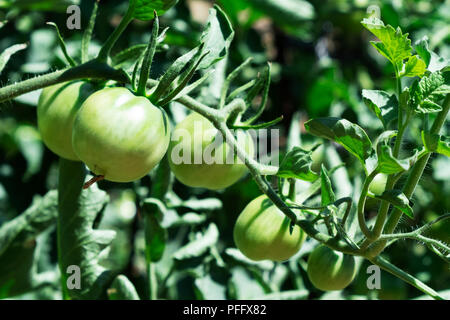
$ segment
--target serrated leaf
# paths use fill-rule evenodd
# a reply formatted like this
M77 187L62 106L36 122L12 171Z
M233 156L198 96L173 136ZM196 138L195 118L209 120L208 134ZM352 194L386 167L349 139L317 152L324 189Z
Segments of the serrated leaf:
M107 292L109 300L140 300L139 296L134 286L131 282L125 275L120 275L115 278Z
M323 165L322 164L320 177L321 179L321 202L322 206L325 206L335 202L335 194L332 187L330 179L328 175L327 171Z
M40 286L45 279L38 274L36 263L36 250L37 246L36 241L37 236L56 223L58 211L57 208L57 194L56 190L51 190L43 197L35 197L31 206L23 213L14 219L3 224L0 229L0 299L21 294L27 292Z
M197 234L197 238L184 246L175 252L173 256L175 260L181 260L193 258L198 257L205 253L211 247L216 244L218 240L219 234L217 227L214 223L211 223L203 234L201 233Z
M433 134L423 131L421 133L423 143L427 151L432 152L434 152L450 157L450 138L445 136L441 136L437 134Z
M179 0L130 0L135 2L135 7L133 16L137 19L145 21L154 19L154 11L156 11L159 16L163 14L168 10L174 6Z
M398 110L398 102L395 93L391 95L384 91L378 90L368 90L364 89L362 92L363 101L369 109L373 111L383 124L385 128L389 123L397 118Z
M373 195L373 197L382 200L386 201L390 203L405 214L412 219L414 219L414 214L409 202L408 198L399 190L387 190L382 194L378 196Z
M397 135L397 131L385 131L378 137L376 148L377 152L378 164L378 169L380 173L391 174L397 173L409 170L414 163L417 159L417 151L412 157L405 159L398 159L393 156L392 149L389 144L390 139L391 139Z
M447 59L438 55L434 52L429 49L428 42L428 37L424 36L422 39L418 40L415 44L415 49L419 56L425 61L427 68L430 72L434 72L442 70L446 66L450 65L450 60Z
M58 201L59 217L58 221L59 231L62 236L58 237L60 254L59 263L62 276L62 283L65 285L69 276L67 272L68 267L74 265L80 267L81 277L81 289L69 289L63 286L64 293L74 299L96 299L104 296L113 275L111 271L107 270L99 264L100 254L111 242L115 236L115 232L110 230L100 230L94 229L94 223L97 219L98 215L104 208L109 199L108 195L94 184L85 190L81 190L85 179L85 168L83 163L60 159L59 186L59 197Z
M277 173L278 177L289 178L294 178L306 181L314 181L319 177L316 173L312 171L311 167L312 163L311 152L303 149L299 147L295 147L287 153L285 157L281 163Z
M377 37L381 42L376 42L372 41L371 44L384 56L393 64L395 65L399 62L401 62L405 59L410 57L412 49L410 39L408 39L408 34L403 34L400 28L395 29L389 25L384 25L383 21L375 17L372 17L363 19L362 23L364 27Z
M364 166L364 160L368 158L373 153L372 144L365 131L357 125L345 119L335 118L329 117L331 118L318 118L307 121L304 125L307 131L314 135L334 141L340 144L348 151L360 160Z
M404 70L402 74L401 72L401 76L409 77L413 77L417 76L422 77L426 70L426 66L425 62L416 55L410 57L404 65Z
M447 73L445 77L441 72L435 72L423 77L420 81L414 83L411 90L412 98L412 104L415 111L419 113L425 113L438 112L442 110L442 109L438 102L444 98L446 94L450 93L450 88L449 77Z
M0 55L0 75L1 73L11 57L11 56L19 51L23 50L28 46L25 44L16 44L4 50Z
M199 69L205 69L210 67L224 58L227 54L231 43L234 37L234 32L230 21L225 12L217 6L210 9L209 16L206 28L202 34L200 42L204 44L202 54L208 53L199 65Z

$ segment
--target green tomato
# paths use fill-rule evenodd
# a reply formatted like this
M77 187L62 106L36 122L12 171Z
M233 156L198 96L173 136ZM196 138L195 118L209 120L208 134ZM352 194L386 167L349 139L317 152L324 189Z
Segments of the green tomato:
M369 185L369 191L375 195L380 196L385 190L387 179L388 176L385 174L377 174L370 184Z
M84 102L75 119L73 130L73 147L76 154L89 168L95 175L102 175L107 180L118 182L128 182L142 178L162 159L167 150L170 139L170 124L164 111L154 105L145 97L136 96L126 88L116 87L103 89L93 94Z
M266 195L261 195L252 201L247 205L239 216L234 227L234 241L238 249L247 257L252 260L258 261L262 260L285 261L291 257L299 251L307 235L299 226L295 225L291 235L289 228L291 220L282 212L268 199Z
M311 157L312 161L311 170L318 173L319 172L321 171L321 167L324 162L325 150L323 145L321 145L318 147L312 152Z
M344 254L340 252L335 251L324 245L319 245L313 250L309 256L307 270L308 277L314 286L319 289L324 291L337 290L341 290L349 285L353 280L355 278L356 272L355 258L353 256Z
M42 90L37 107L37 121L42 140L47 147L53 152L59 156L70 160L79 161L78 157L74 152L72 146L72 129L76 113L80 108L85 99L94 92L94 88L90 83L80 81L62 83L48 87Z
M170 167L177 179L184 184L191 187L200 187L215 190L226 188L239 180L247 171L245 164L238 159L237 155L232 153L233 151L211 123L204 117L199 114L194 112L189 115L175 127L169 149L169 161ZM253 155L254 150L253 141L250 135L239 130L237 140L239 145L249 154Z

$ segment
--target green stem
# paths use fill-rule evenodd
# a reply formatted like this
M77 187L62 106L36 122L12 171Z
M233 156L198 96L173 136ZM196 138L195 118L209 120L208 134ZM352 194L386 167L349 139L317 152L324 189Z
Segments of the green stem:
M138 83L137 94L142 96L146 96L146 85L148 80L153 59L156 49L158 33L159 31L159 20L157 16L155 16L153 26L151 37L146 51L142 65Z
M358 220L359 226L361 230L366 237L368 239L372 239L374 238L372 233L368 228L365 220L364 213L364 208L367 195L370 184L378 173L378 169L375 169L374 171L370 173L370 175L366 177L361 193L358 203L357 210Z
M129 83L130 81L128 75L123 71L114 69L103 63L93 60L78 66L57 71L33 78L17 83L6 86L0 89L0 103L7 101L26 93L56 84L72 80L85 79L105 79L114 80L123 83Z
M61 280L63 299L70 299L70 295L67 286L67 270L68 264L63 263L67 260L63 258L64 254L67 254L69 248L66 248L66 241L62 240L66 238L70 232L67 228L67 221L73 219L73 216L78 214L79 202L86 173L83 163L62 159L60 159L59 166L58 199L58 210L57 233L57 241L58 263L61 275Z
M378 239L383 229L386 220L390 205L390 203L386 201L382 201L379 209L373 230L372 234L372 238L368 238L362 245L362 248L365 248L371 244L374 240ZM405 123L403 125L403 106L399 106L398 111L398 126L399 130L396 137L393 150L393 156L397 158L399 156L401 148L404 133L409 124L410 113L409 112ZM401 79L397 68L394 64L395 73L396 77L397 89L398 101L400 101L400 97L402 92ZM392 189L397 181L393 175L388 175L385 189L388 190Z
M378 256L369 260L386 271L390 273L408 283L415 287L419 290L432 297L437 300L443 300L445 299L441 296L434 290L419 280L389 262L380 256Z
M157 284L156 270L155 265L153 262L149 262L148 264L147 262L148 279L149 287L149 296L150 300L157 300L158 282Z
M132 1L125 15L118 26L108 38L100 50L96 60L103 62L107 62L109 56L112 48L115 44L120 36L124 31L128 25L133 19L135 1Z
M216 127L223 135L229 145L233 147L236 146L236 151L238 156L246 165L258 187L284 214L298 225L311 237L335 250L354 255L359 253L359 251L349 245L345 242L338 238L332 237L317 230L312 222L306 219L298 220L296 215L265 180L261 175L259 167L255 165L255 161L249 158L247 154L237 142L225 123L222 122Z
M99 0L95 0L93 10L90 17L89 23L87 28L83 34L81 45L81 62L83 63L87 61L88 61L88 51L92 36L96 18L97 17L98 5Z
M408 177L407 181L403 189L403 193L409 198L412 196L426 166L431 155L432 154L428 153L419 160L414 166L411 172ZM447 94L446 98L443 104L442 109L439 113L433 124L432 128L430 130L430 134L439 134L440 131L445 121L450 108L450 94ZM385 233L392 233L395 229L402 214L402 213L399 209L394 210L386 223L385 229Z

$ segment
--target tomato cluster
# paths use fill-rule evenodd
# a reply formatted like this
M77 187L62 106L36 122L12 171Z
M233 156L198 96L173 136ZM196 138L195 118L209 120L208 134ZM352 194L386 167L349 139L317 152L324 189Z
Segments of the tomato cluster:
M171 132L170 123L164 110L152 104L148 98L134 95L130 90L122 87L105 88L95 91L94 85L84 81L74 81L47 87L42 91L37 108L38 126L45 144L60 157L75 161L83 161L94 174L115 182L129 182L143 177L160 162L170 146L169 161L172 170L179 181L188 186L205 188L213 190L225 188L235 183L247 172L246 166L234 155L231 159L227 158L232 150L225 141L217 144L215 140L218 132L208 120L197 113L193 113L175 127L175 132L182 131L188 136L170 143ZM241 132L238 136L238 143L249 153L253 153L253 141L249 135ZM218 149L223 154L210 163L201 156L199 164L194 161L197 154L203 155L208 149L214 156ZM189 161L178 163L171 158L175 148L181 148ZM201 128L199 132L195 130L197 126Z
M145 97L137 96L125 87L107 87L96 91L91 83L83 81L73 81L52 86L44 89L40 97L37 110L38 126L45 144L60 157L75 161L83 161L94 174L115 182L127 182L140 179L159 163L168 151L169 166L177 179L184 184L191 187L200 187L214 190L226 188L238 181L247 171L245 164L240 162L226 141L219 140L222 136L209 120L197 113L193 112L177 125L172 135L169 120L164 110L153 104ZM266 195L261 195L249 203L240 214L235 224L233 234L236 245L245 256L252 260L286 261L299 251L306 237L306 233L296 224L291 231L291 220L271 202ZM354 258L320 245L309 256L307 273L312 283L321 290L338 290L347 286L355 277L355 265ZM241 132L237 136L237 144L249 154L253 154L254 148L253 140L249 134ZM207 154L214 159L205 159ZM378 194L380 190L371 190Z

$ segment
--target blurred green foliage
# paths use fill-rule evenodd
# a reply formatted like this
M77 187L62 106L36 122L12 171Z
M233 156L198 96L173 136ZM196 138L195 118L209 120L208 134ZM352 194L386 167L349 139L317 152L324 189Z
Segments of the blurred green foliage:
M261 72L267 59L272 62L272 81L269 104L262 120L271 120L283 114L284 120L279 124L282 152L287 146L298 145L308 148L319 141L304 133L303 122L312 117L329 115L344 118L358 123L374 136L383 130L381 124L365 105L360 94L362 89L382 89L392 92L396 89L390 65L369 44L371 37L360 23L370 6L376 6L386 24L398 26L415 41L428 34L430 48L444 57L450 57L450 1L403 0L399 1L332 0L218 0L219 4L231 19L235 33L226 68L232 70L250 56L255 58L235 83L245 84ZM216 192L188 188L175 181L165 203L167 208L161 223L167 231L168 242L161 260L156 263L156 276L160 283L158 297L168 299L244 299L248 298L287 299L321 298L326 299L406 299L418 297L418 291L383 271L381 290L369 291L366 286L368 262L362 262L357 280L342 292L324 294L313 287L305 275L306 257L316 242L309 239L298 255L286 263L251 262L235 249L231 233L237 216L247 203L261 193L249 176L241 181L224 191ZM32 210L37 201L46 201L50 207L56 202L51 190L56 188L58 179L57 158L41 142L36 125L36 104L39 94L37 90L0 106L0 229L9 224L19 224L25 216L35 222L32 230L24 230L17 234L11 246L0 244L0 255L6 249L10 264L3 264L4 255L0 257L0 298L61 299L57 274L57 258L54 226L44 232L47 223ZM54 32L45 22L52 21L58 24L72 56L79 57L79 44L83 30L69 30L65 28L67 15L64 11L70 3L80 4L83 28L87 25L93 1L18 1L0 0L0 21L7 21L0 30L0 51L14 44L27 43L28 48L15 54L1 74L0 81L3 85L63 67L65 63ZM99 187L109 193L110 201L104 210L99 228L115 230L117 234L109 251L100 256L102 265L128 277L136 288L137 293L128 291L129 281L119 277L113 283L110 297L149 298L146 286L145 236L140 200L150 196L154 172L140 181L126 184L100 182ZM198 0L183 0L161 17L161 26L170 27L163 47L156 55L151 77L156 78L179 56L197 45L211 2ZM450 210L450 159L441 155L434 155L414 196L415 221L403 220L400 228L406 231ZM449 289L450 273L447 265L419 244L409 240L397 243L385 252L392 262L439 291ZM345 161L348 170L338 170L332 179L338 196L349 196L348 181L358 189L360 166L341 148L325 143L325 164L328 168ZM127 1L101 2L90 54L92 58L127 9ZM120 39L114 51L146 43L150 34L150 22L134 21ZM436 225L429 233L450 243L450 224ZM418 126L413 123L408 133L405 148L420 140ZM184 118L185 111L174 103L169 111L174 122ZM214 94L212 84L198 93L203 101L210 102ZM17 268L12 260L18 254L23 255L24 262ZM368 202L368 210L375 215L378 204ZM52 220L50 208L46 217Z

